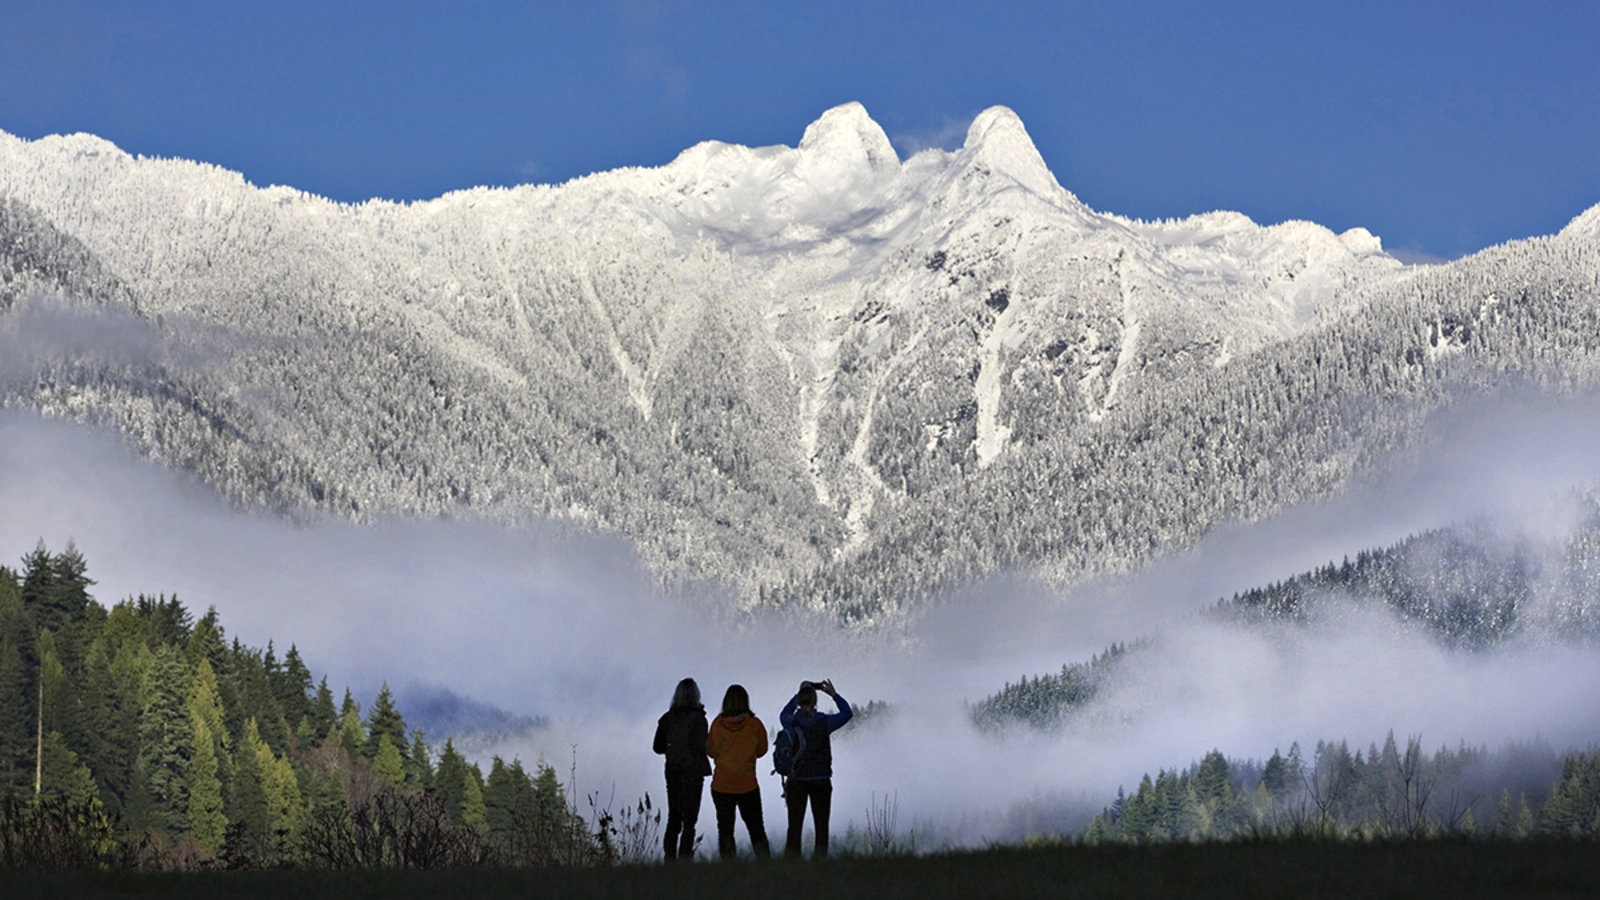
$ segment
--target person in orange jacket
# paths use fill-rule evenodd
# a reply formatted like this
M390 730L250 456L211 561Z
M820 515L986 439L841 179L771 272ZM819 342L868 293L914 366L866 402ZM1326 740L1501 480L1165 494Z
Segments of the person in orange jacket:
M764 825L759 787L756 775L756 761L768 753L767 727L751 712L748 694L743 686L735 684L726 690L720 714L711 723L706 741L706 754L716 762L711 784L711 794L717 817L719 853L722 859L734 859L737 853L734 835L735 811L744 820L756 857L770 858L770 849Z

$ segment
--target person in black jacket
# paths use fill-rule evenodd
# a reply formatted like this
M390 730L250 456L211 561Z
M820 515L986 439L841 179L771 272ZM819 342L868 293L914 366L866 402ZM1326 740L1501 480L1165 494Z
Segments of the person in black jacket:
M809 800L814 824L813 858L824 858L828 855L832 781L831 733L851 721L853 711L847 701L837 693L830 679L819 682L803 681L795 695L780 712L780 723L783 728L798 727L804 736L804 750L795 760L793 771L785 780L785 795L788 818L788 830L785 853L789 857L799 857L802 852L802 833L806 808ZM825 715L817 710L817 694L819 690L831 697L838 711Z
M666 860L693 859L695 846L695 829L701 805L705 778L712 773L706 750L708 726L699 688L693 678L685 678L677 685L670 709L660 717L653 744L654 752L665 756L667 816L664 844Z

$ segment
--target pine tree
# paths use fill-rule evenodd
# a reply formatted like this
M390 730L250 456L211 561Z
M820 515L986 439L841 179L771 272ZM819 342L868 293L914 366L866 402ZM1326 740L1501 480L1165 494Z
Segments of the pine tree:
M487 824L491 834L510 835L515 829L518 788L513 778L511 769L499 755L492 757L491 769L486 781L483 793Z
M405 773L406 783L426 789L434 785L434 773L429 749L425 741L425 735L421 729L412 729L412 740L405 762Z
M220 854L224 846L228 824L224 811L222 782L219 776L220 765L216 750L217 742L206 717L198 714L192 717L196 750L190 764L188 799L188 819L191 833L199 846L207 853L213 856ZM202 657L202 665L207 665Z
M286 852L299 832L300 816L303 806L297 783L285 759L280 759L256 729L247 726L246 739L248 743L240 748L241 754L253 754L261 779L261 789L266 802L268 826L273 852L280 855Z
M42 703L42 727L45 732L57 732L67 741L69 735L78 735L77 694L70 682L68 673L59 654L54 634L48 629L42 629L38 638L38 651L42 689L40 695Z
M1287 776L1287 762L1275 747L1272 755L1264 766L1262 774L1262 784L1274 800L1282 800L1287 794L1290 788Z
M236 742L235 767L231 795L228 800L226 817L230 823L227 844L233 854L246 860L264 860L268 858L272 845L272 825L260 754L256 747L263 744L254 718L248 718Z
M467 790L466 783L469 778L467 765L465 759L455 748L452 740L447 738L441 752L434 781L437 796L442 806L451 816L454 821L461 822L463 806Z
M40 779L41 792L47 796L66 798L74 802L98 807L100 803L96 786L92 775L86 766L82 765L75 753L69 749L59 732L51 731L44 736L43 740Z
M291 643L291 647L286 655L281 669L276 678L276 697L290 726L296 728L305 720L315 713L311 693L313 689L311 674L301 658L295 645Z
M236 698L223 695L224 705L240 703L242 714L256 719L258 732L275 754L281 755L287 752L290 729L274 689L274 680L279 669L269 642L268 649L263 653L245 647L236 640L230 654L229 669L232 681L237 685Z
M263 784L266 793L275 851L281 857L291 857L298 846L304 826L305 807L302 794L292 765L287 757L278 758L272 755L271 748L261 741L257 749L262 754Z
M332 692L328 685L325 675L318 684L315 700L312 707L312 715L314 743L319 744L331 734L339 722L339 715L334 703Z
M371 759L378 752L380 740L386 736L396 748L407 746L404 720L395 705L389 687L384 683L368 715L367 730L367 740L362 753Z
M480 768L475 762L467 767L467 777L464 782L464 791L461 807L461 823L481 832L488 832L487 814L484 798L484 778Z
M566 794L553 767L542 761L538 768L538 773L533 780L533 796L537 826L542 833L552 837L569 835L574 827L573 820L575 813L567 801Z
M220 697L218 681L209 660L202 657L195 668L188 704L192 716L204 720L218 752L219 764L231 754L232 740L226 729L226 718Z
M360 707L347 687L341 710L339 730L339 741L345 752L352 759L359 756L367 738L360 717Z
M400 785L405 779L404 762L398 748L386 733L379 737L379 746L373 758L373 768L376 773L391 784Z
M209 791L211 779L216 781L216 796L190 797L191 829L202 846L215 855L221 851L226 831L226 821L222 799L231 788L233 764L231 735L227 733L226 718L219 694L218 683L209 659L202 655L197 662L187 705L193 724L196 753L190 766L204 766L205 773L191 771L191 792L197 784ZM203 824L192 817L197 808L214 817ZM202 827L209 829L203 838Z
M101 746L96 756L96 772L105 790L126 807L135 784L134 771L141 749L140 734L146 676L154 664L154 655L142 639L128 639L105 649L111 656L104 674L110 686L95 726ZM150 804L147 781L142 788L146 805ZM113 636L109 627L101 638L111 640ZM118 618L118 610L113 610L113 622Z
M1197 771L1194 781L1194 791L1199 801L1214 808L1222 804L1230 796L1230 767L1220 751L1215 749L1205 755Z
M142 765L155 814L156 826L176 835L187 830L187 787L189 779L188 767L194 751L192 723L187 704L188 680L181 656L169 646L163 646L155 651L141 700L139 761Z
M185 646L185 654L190 666L196 666L201 659L207 660L211 665L214 672L220 675L220 669L224 666L227 655L227 647L223 630L215 606L210 606L206 613L193 627Z

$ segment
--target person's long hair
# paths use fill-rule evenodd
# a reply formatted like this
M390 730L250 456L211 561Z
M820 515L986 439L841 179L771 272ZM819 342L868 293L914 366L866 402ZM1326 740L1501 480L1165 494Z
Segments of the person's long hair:
M691 678L685 678L680 681L675 689L671 705L671 710L677 710L701 706L701 693L695 680Z
M742 685L734 684L729 686L724 696L720 715L730 717L742 714L751 714L749 698L747 691Z

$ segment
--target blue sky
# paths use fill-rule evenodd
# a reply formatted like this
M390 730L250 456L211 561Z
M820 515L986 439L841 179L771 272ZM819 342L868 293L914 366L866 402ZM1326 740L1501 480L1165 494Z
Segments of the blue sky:
M1449 258L1513 238L1554 232L1600 196L1600 2L1264 2L842 3L513 2L390 3L0 0L0 129L25 137L80 130L100 135L135 153L198 159L241 171L256 184L282 183L342 200L426 198L473 185L552 182L623 165L660 165L697 140L795 144L806 124L831 105L861 100L905 154L919 146L957 144L972 116L993 103L1017 109L1057 178L1096 209L1149 218L1235 208L1264 223L1303 217L1335 228L1368 226L1392 249Z

